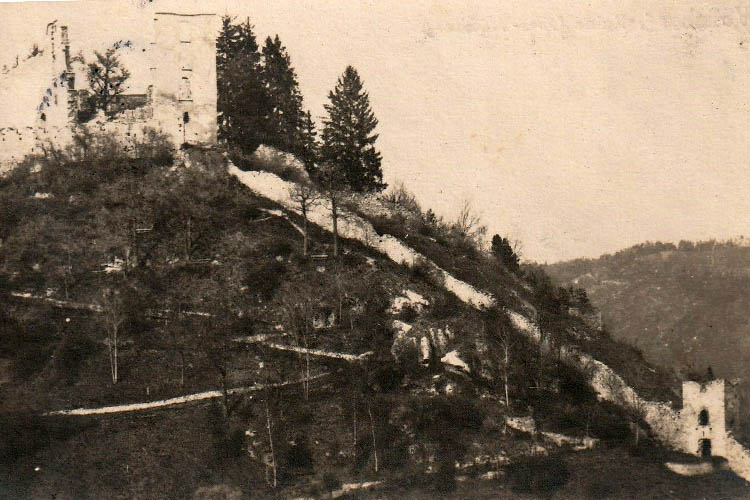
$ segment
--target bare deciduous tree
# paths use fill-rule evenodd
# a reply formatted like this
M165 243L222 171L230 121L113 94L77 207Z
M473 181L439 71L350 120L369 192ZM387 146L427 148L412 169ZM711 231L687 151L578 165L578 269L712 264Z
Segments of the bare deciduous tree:
M320 201L321 196L311 184L301 183L290 189L290 198L295 204L303 218L303 255L307 256L309 243L308 228L308 214L310 209Z
M468 199L463 201L460 211L454 223L454 228L459 234L465 238L473 240L480 248L484 247L484 241L487 231L487 227L482 224L481 216L477 214L471 202Z
M318 181L323 190L324 195L329 204L331 214L334 252L334 257L338 257L339 253L339 245L338 222L341 215L341 203L347 191L345 174L340 167L338 167L330 162L328 162L320 166L318 173Z
M112 384L118 383L118 352L120 328L126 319L126 315L122 297L118 289L106 288L102 291L101 304L107 331L107 336L106 340L108 348Z

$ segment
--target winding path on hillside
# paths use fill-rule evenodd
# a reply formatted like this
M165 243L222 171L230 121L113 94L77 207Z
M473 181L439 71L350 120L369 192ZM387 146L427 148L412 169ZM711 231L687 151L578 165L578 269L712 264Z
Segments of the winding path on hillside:
M564 348L561 354L564 360L590 375L590 384L600 399L609 401L641 415L662 442L675 449L689 453L694 451L686 448L680 434L680 414L667 403L645 400L607 365L584 353ZM405 263L411 266L420 261L430 262L442 275L444 288L453 293L462 301L478 309L492 306L496 303L495 298L456 278L393 236L378 234L370 223L359 216L342 210L338 226L340 237L356 240L384 254L397 264ZM290 211L297 212L297 206L289 194L296 184L284 180L269 172L259 171L242 171L229 162L229 172L253 192L275 202ZM727 442L727 460L730 467L735 473L750 482L750 452L729 435ZM507 310L511 321L518 330L537 343L541 342L541 333L537 325L529 318L515 311ZM331 231L330 210L328 204L322 203L311 208L308 214L308 220L327 231Z
M223 397L225 392L219 390L211 390L162 400L109 406L93 408L81 408L48 412L43 415L48 416L65 415L70 416L95 415L114 414L157 409L194 402ZM248 386L229 389L227 395L234 395L260 391L268 387L284 387L301 383L305 381L313 381L324 377L328 375L326 372L309 378L267 385L259 384Z

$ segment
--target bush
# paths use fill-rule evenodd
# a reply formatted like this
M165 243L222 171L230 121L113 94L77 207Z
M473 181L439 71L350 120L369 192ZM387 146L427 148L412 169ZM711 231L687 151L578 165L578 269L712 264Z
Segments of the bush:
M243 429L239 428L235 428L231 430L223 432L218 432L215 436L215 450L218 458L223 459L232 459L242 456L245 442L245 435Z
M323 483L326 490L332 495L333 491L341 487L341 482L339 478L334 474L330 472L326 472L323 476Z
M570 473L567 466L562 457L556 456L548 457L530 457L522 460L508 467L508 479L514 492L521 493L531 493L550 497L570 480Z
M133 153L136 158L147 160L153 165L158 166L166 166L172 164L174 157L174 148L171 141L167 135L147 126L143 131L142 139L133 139Z
M311 473L313 469L313 458L307 438L304 436L298 436L293 443L284 451L282 458L282 468L289 468L298 470L302 470L306 472Z
M617 487L613 482L605 479L594 479L586 485L585 490L587 497L596 500L602 500L608 498L614 498L617 492Z
M283 262L279 262L274 259L272 260L263 260L258 262L249 270L245 284L253 294L264 300L270 299L275 293L286 273L287 269Z
M263 171L272 173L285 180L299 183L309 181L308 176L304 168L295 165L293 159L290 154L278 151L274 151L268 148L256 149L252 154L248 154L236 148L232 148L229 152L229 158L240 170L247 171Z
M396 209L403 210L411 214L421 217L421 208L414 194L408 191L403 182L398 182L382 196L382 200L391 205Z
M387 234L402 239L406 236L406 220L403 216L395 215L391 217L381 216L374 216L370 218L370 221L378 235L383 235Z
M53 367L54 373L57 379L66 384L71 384L77 379L81 364L98 351L96 343L82 336L66 335L60 343L53 356Z

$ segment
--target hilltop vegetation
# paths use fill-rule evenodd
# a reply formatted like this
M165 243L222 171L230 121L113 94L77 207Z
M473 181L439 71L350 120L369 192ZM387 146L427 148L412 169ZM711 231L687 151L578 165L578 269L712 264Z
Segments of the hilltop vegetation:
M635 417L596 400L584 375L559 362L554 346L573 342L611 356L621 350L590 324L592 311L579 292L556 288L538 270L509 268L503 261L504 252L484 253L460 225L431 218L409 201L408 192L383 197L381 203L393 209L375 222L392 227L401 219L404 228L422 227L404 239L448 269L494 292L502 304L537 312L551 348L540 349L514 330L499 306L483 312L466 306L443 290L428 266L400 267L356 242L343 240L339 259L313 260L311 254L332 254L332 235L310 225L308 255L303 251L302 219L251 193L227 173L226 156L213 151L152 149L135 158L123 154L105 138L97 138L92 147L45 158L31 158L1 181L3 328L2 337L4 426L12 436L1 451L3 474L16 496L108 497L116 490L132 497L189 497L199 490L217 485L257 496L309 494L320 495L340 482L389 479L387 485L412 484L408 494L468 494L474 488L509 488L535 496L566 487L572 496L581 491L632 491L628 481L605 487L598 478L564 471L558 485L539 481L550 464L565 471L579 462L550 445L505 426L505 417L533 417L539 430L596 438L626 451L634 442L630 432ZM154 400L215 388L224 396L198 405L113 417L40 417L43 411ZM626 375L645 392L666 390L650 370L633 371L641 361L626 354L621 364L633 367ZM278 350L272 344L363 356L359 362ZM367 197L351 196L346 203L364 213L372 209ZM660 454L656 444L642 438L638 449ZM228 389L244 385L259 389L241 396ZM440 359L454 351L465 368ZM419 348L421 338L430 339L426 358ZM488 472L499 484L478 479ZM290 381L284 388L267 385Z

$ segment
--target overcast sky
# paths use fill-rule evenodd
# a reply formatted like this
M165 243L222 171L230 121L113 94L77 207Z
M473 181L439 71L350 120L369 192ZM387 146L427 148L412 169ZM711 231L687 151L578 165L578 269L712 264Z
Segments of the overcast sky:
M544 1L535 6L502 2L425 1L421 2L332 0L197 3L197 10L249 17L260 40L277 32L290 53L309 110L321 117L327 94L348 63L360 71L378 120L385 181L403 180L422 202L446 217L454 217L463 199L470 198L491 231L522 240L524 257L542 262L608 253L645 240L672 241L750 235L750 3L729 0L699 1L603 1L594 6L575 1ZM170 9L173 4L131 1L123 3L0 4L4 25L0 48L0 65L8 62L42 36L46 23L54 18L69 25L74 52L102 48L120 39L134 40L135 48L127 57L135 74L133 91L145 88L145 77L135 60L147 37L151 8Z

